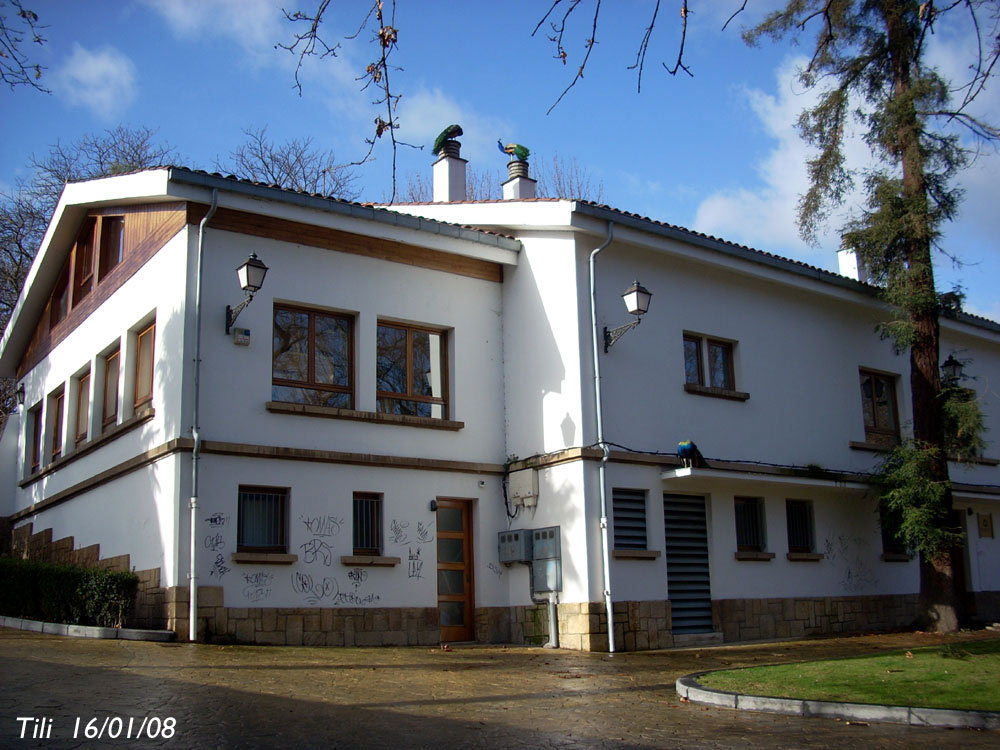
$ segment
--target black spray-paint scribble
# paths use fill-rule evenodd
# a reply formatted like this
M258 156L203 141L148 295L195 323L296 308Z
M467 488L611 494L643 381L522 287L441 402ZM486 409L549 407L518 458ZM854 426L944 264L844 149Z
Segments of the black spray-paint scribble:
M295 592L304 596L306 602L312 605L322 602L334 605L363 606L374 604L380 601L380 595L372 593L364 594L352 590L341 591L339 583L335 577L324 577L321 581L315 579L308 573L297 572L292 574L292 587Z
M303 552L303 558L305 563L310 564L320 560L322 564L328 567L332 565L333 559L333 549L321 539L316 538L300 546L300 548Z
M410 526L409 522L404 522L402 523L395 519L393 519L390 524L391 543L399 545L410 543L406 530Z
M326 516L300 517L300 520L311 534L317 537L330 537L338 534L344 522L343 518L328 515Z

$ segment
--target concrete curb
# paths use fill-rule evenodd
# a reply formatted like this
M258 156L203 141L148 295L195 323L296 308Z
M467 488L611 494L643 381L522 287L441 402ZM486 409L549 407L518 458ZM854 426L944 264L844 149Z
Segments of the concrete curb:
M711 671L706 671L683 676L676 681L675 689L680 696L693 702L714 705L739 710L748 710L811 717L839 718L856 721L898 723L914 726L1000 730L1000 712L942 709L811 700L745 695L707 688L698 684L697 679Z
M120 628L115 628L43 622L6 616L0 616L0 627L42 633L76 637L110 639L135 640L162 642L169 642L174 640L176 635L173 631L163 630Z

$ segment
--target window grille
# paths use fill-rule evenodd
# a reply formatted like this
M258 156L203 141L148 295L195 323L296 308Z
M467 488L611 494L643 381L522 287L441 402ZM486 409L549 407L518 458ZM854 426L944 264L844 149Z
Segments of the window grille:
M258 487L248 487L240 486L238 498L238 532L237 547L239 551L250 551L283 552L287 550L286 528L288 488Z
M815 551L813 509L811 501L787 499L786 504L786 513L788 544L788 551L810 553Z
M380 555L382 551L382 499L379 494L358 492L353 495L353 546L355 555Z
M612 502L614 533L614 549L647 549L646 506L646 492L642 490L620 489L616 488L612 490Z
M735 502L735 514L737 538L737 547L739 551L764 551L766 547L766 541L763 514L763 501L759 498L736 497Z

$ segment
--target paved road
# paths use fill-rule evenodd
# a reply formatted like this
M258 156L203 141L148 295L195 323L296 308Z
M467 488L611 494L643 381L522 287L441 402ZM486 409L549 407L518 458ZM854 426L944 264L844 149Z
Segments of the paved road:
M672 687L677 676L704 669L862 653L938 642L938 636L903 634L694 650L610 655L504 647L458 648L448 652L423 648L345 649L251 647L148 643L67 638L0 629L0 747L23 748L392 748L563 748L851 748L999 748L1000 733L879 725L861 726L832 720L745 713L681 703ZM86 739L86 724L96 717L94 728L126 734L131 717L133 738L146 717L143 739ZM171 726L172 736L149 739L148 733ZM51 738L32 739L35 729ZM48 721L18 721L18 717L34 717Z

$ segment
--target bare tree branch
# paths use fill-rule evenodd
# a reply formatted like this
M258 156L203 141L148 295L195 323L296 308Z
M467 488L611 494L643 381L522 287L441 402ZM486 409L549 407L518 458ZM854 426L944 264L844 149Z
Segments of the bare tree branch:
M44 93L52 92L40 83L45 66L32 62L26 50L25 43L43 45L48 41L40 35L41 30L48 27L40 25L37 13L25 7L21 0L5 0L0 6L0 81L9 85L11 89L22 85L34 88ZM15 11L8 16L7 4Z
M636 63L628 67L629 70L638 68L637 83L637 93L641 93L641 82L645 58L651 36L654 29L660 5L660 0L657 0L650 23L647 27L637 53Z
M389 58L397 46L398 30L395 25L395 0L373 0L356 32L344 38L355 39L374 22L376 27L371 41L377 45L378 53L376 59L369 63L357 80L362 82L361 91L374 87L380 92L372 103L379 111L373 119L374 131L372 137L364 139L369 148L362 158L344 166L359 166L371 160L377 143L383 136L388 135L392 151L392 197L389 202L394 202L397 189L397 160L398 148L402 146L419 149L423 147L401 141L395 136L399 125L396 113L401 96L393 92L390 83L390 73L401 69L390 65ZM299 55L295 77L296 85L301 93L301 85L298 73L306 57L315 55L322 59L328 56L335 56L340 44L329 45L320 35L320 29L330 5L330 0L320 0L314 13L310 14L300 11L284 14L290 22L306 22L309 29L297 35L291 44L277 46ZM388 21L385 15L386 1L391 5Z
M730 16L722 27L722 30L725 30L732 21L741 13L746 9L747 4L747 0L744 0L741 6Z
M582 77L591 53L596 43L596 35L601 4L601 0L597 0L593 17L591 37L586 40L586 53L573 79L547 111L546 114L550 114L568 92ZM572 0L572 4L565 14L557 32L557 38L549 38L556 43L559 51L558 55L565 63L565 52L561 42L566 20L581 0Z
M358 198L358 193L352 186L357 177L348 166L336 162L333 152L314 148L310 137L300 139L294 138L277 145L267 137L266 128L244 130L247 140L231 152L227 162L216 160L215 167L219 171L231 173L240 178L299 191L351 200Z
M682 7L680 12L682 20L682 30L677 59L673 68L669 68L665 63L662 63L663 67L673 76L680 70L684 70L689 76L693 77L693 74L687 66L683 64L683 60L688 22L688 17L691 11L688 8L687 0L683 0Z

